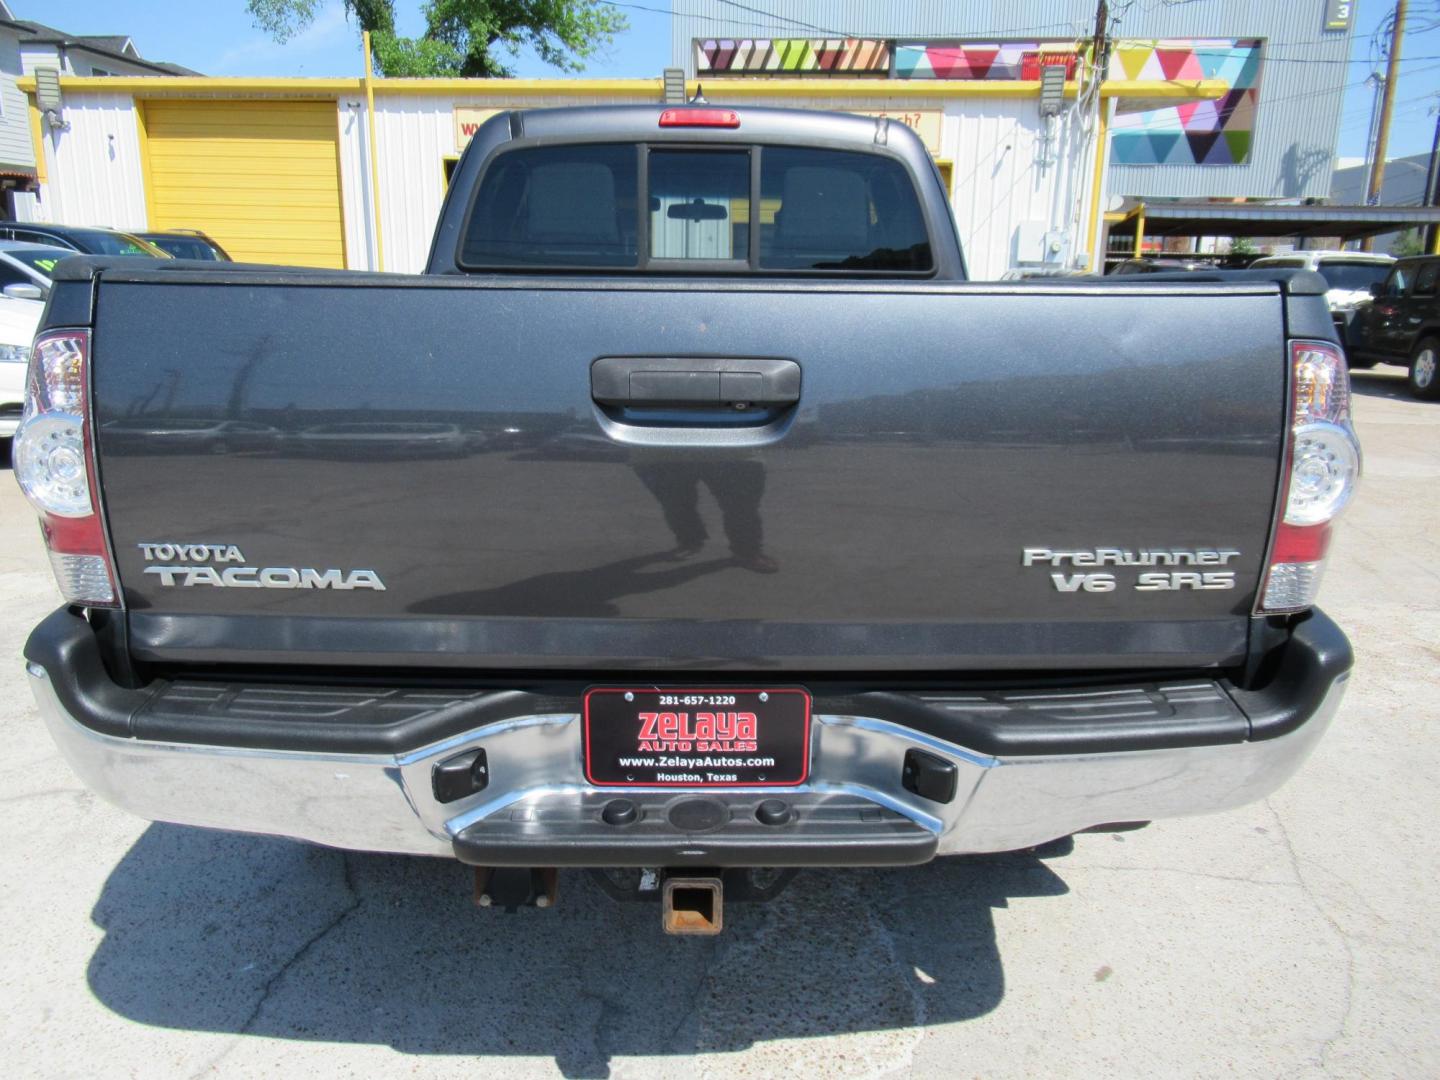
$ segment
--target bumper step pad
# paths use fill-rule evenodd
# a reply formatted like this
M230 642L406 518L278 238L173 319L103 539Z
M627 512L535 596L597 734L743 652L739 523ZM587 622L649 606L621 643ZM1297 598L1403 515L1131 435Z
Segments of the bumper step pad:
M455 855L463 862L480 866L656 866L679 867L766 866L770 867L915 865L935 856L938 836L908 818L856 795L812 793L618 792L552 794L515 803L465 827L454 838Z

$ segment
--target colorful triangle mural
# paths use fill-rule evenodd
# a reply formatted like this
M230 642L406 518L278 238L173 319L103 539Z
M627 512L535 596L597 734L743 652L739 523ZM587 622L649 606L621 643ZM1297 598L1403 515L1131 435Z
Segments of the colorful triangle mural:
M1248 163L1253 145L1264 43L1257 39L1225 40L1206 39L1183 42L1124 43L1111 66L1111 78L1180 80L1202 78L1228 82L1229 90L1219 99L1186 103L1137 113L1117 113L1112 136L1112 159L1118 164L1183 164L1228 165Z
M756 38L733 41L721 39L696 39L694 43L697 75L759 75L783 72L790 74L828 74L886 76L890 73L890 42L880 39L801 38L775 39ZM915 70L925 60L923 50L897 56L896 77L926 77Z
M1188 61L1193 61L1193 51L1170 48L1157 48L1156 54L1161 70L1163 79L1176 80L1182 78L1182 72Z
M1205 163L1207 156L1214 145L1220 138L1220 131L1186 131L1186 138L1192 162L1197 163Z
M1112 51L1108 78L1129 81L1219 80L1228 84L1228 90L1219 100L1202 100L1136 112L1118 111L1112 129L1112 155L1117 164L1246 164L1252 149L1263 63L1263 41L1256 39L1120 40ZM751 39L698 39L693 43L698 74L822 76L864 75L902 79L988 80L1035 80L1042 50L1074 54L1074 42L939 42L849 38L759 38Z

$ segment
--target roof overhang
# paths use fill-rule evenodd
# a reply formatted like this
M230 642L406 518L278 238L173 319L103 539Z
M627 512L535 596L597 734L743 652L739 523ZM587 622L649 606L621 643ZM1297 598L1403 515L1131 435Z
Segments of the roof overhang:
M1039 97L1042 83L1037 80L897 80L878 78L747 78L709 78L687 81L687 95L692 95L703 85L705 97L712 101L795 96L816 97L858 97L900 100L978 97ZM214 96L253 97L331 97L364 92L363 78L249 78L160 76L61 77L61 91L127 93L139 98ZM374 80L375 92L399 94L498 97L537 94L588 96L635 95L659 101L664 92L663 79L422 79L394 78ZM1161 104L1223 97L1229 86L1221 80L1156 80L1148 81L1107 81L1101 85L1101 97ZM16 80L21 91L34 93L33 76ZM1066 95L1074 98L1079 88L1074 81L1066 83Z
M0 19L0 23L25 33L19 40L20 46L35 45L56 46L60 50L80 51L129 65L147 68L159 74L166 70L158 63L144 59L136 53L130 40L126 39L127 51L119 52L63 35L48 35L31 31L18 22ZM136 78L147 78L151 76L129 76ZM95 78L117 78L111 76Z

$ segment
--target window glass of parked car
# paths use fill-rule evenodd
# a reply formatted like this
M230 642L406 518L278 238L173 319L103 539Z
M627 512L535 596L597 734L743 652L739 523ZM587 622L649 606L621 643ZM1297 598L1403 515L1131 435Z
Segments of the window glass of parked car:
M1381 295L1388 298L1397 298L1404 294L1410 278L1410 266L1395 266L1384 281Z
M481 181L465 234L460 261L464 266L567 266L593 268L634 268L638 263L636 200L637 154L634 145L618 144L524 148L501 153L489 167Z
M927 271L933 268L931 249L914 186L905 168L898 161L875 154L802 148L764 148L761 157L760 268L767 269L886 271ZM767 222L765 209L767 202L775 208Z
M187 236L161 236L151 235L147 241L175 258L219 261L222 256L209 244L199 238Z
M878 154L784 147L729 147L704 151L655 145L643 154L633 143L518 148L500 153L482 177L461 244L459 264L467 268L534 266L623 269L661 269L667 261L731 262L729 269L855 272L930 272L935 264L913 180L901 163ZM639 241L638 193L642 157L646 162L646 244ZM760 191L751 191L752 154L760 154ZM758 263L751 263L750 228L759 227ZM751 207L758 193L759 214Z
M76 234L79 240L98 253L109 255L132 256L154 256L155 250L143 241L121 234L96 230Z
M20 284L33 285L37 283L19 267L0 259L0 291L9 285Z
M1370 261L1360 261L1348 262L1336 260L1323 260L1316 267L1316 272L1320 273L1331 289L1365 291L1373 284L1384 280L1390 268L1389 263Z
M750 153L746 149L708 151L655 149L648 155L649 237L651 258L722 260L744 260L748 259L750 224L749 192L750 178Z
M7 231L14 239L39 244L65 247L94 254L132 256L167 257L164 253L143 241L127 234L99 229L78 229L66 228L63 233L13 228Z
M42 248L17 248L6 249L4 254L47 278L53 277L54 268L63 258L68 257L69 252L56 250L52 247L48 249Z
M1437 290L1437 278L1440 278L1440 261L1433 261L1422 264L1415 275L1411 296L1426 297L1434 295Z

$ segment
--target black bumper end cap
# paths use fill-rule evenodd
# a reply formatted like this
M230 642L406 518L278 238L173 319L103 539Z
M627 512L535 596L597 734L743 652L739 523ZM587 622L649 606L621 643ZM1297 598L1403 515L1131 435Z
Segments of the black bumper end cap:
M446 758L434 766L432 772L432 791L437 802L450 803L484 790L490 780L486 750L479 748Z

